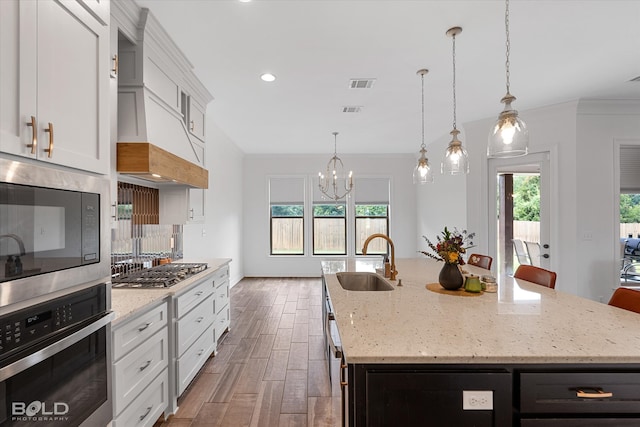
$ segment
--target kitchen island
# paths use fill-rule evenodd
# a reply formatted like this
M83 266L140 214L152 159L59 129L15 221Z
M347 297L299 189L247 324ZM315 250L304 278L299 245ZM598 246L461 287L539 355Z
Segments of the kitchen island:
M436 282L441 263L425 259L404 259L396 261L401 287L396 279L393 291L346 291L338 282L336 273L370 271L381 266L379 258L329 259L322 262L323 282L328 303L326 325L335 318L334 338L343 359L345 386L345 413L350 425L384 425L392 421L398 425L469 425L640 425L640 315L509 277L498 277L498 292L465 297L441 294L426 289L426 284ZM485 270L466 265L468 273L485 274ZM329 337L333 328L326 326ZM563 288L561 277L557 288Z

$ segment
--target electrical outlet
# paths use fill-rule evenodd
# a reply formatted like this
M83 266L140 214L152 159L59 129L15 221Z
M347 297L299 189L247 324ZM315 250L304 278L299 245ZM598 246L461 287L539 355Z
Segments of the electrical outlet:
M493 410L493 391L474 391L476 390L471 391L463 390L463 410Z

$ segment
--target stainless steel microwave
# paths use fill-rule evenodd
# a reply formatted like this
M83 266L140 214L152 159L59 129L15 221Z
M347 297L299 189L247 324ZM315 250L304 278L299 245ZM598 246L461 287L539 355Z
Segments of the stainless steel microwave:
M51 294L81 285L89 285L109 281L109 240L108 236L109 210L109 181L101 177L0 158L0 315L7 306L40 297L49 298Z

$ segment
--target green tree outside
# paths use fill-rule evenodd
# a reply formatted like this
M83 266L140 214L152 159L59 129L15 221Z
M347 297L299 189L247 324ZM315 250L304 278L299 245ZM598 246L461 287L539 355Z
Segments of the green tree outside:
M513 182L513 198L514 220L521 221L540 221L540 179L539 175L515 175Z

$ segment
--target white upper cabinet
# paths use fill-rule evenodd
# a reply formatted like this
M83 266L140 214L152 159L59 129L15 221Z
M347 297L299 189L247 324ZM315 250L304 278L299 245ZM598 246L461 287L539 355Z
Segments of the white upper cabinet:
M49 0L29 1L1 0L0 5L1 25L0 84L2 95L0 102L0 151L65 166L103 174L109 173L109 118L108 114L109 60L109 28L98 20L109 8L108 2L102 1Z

